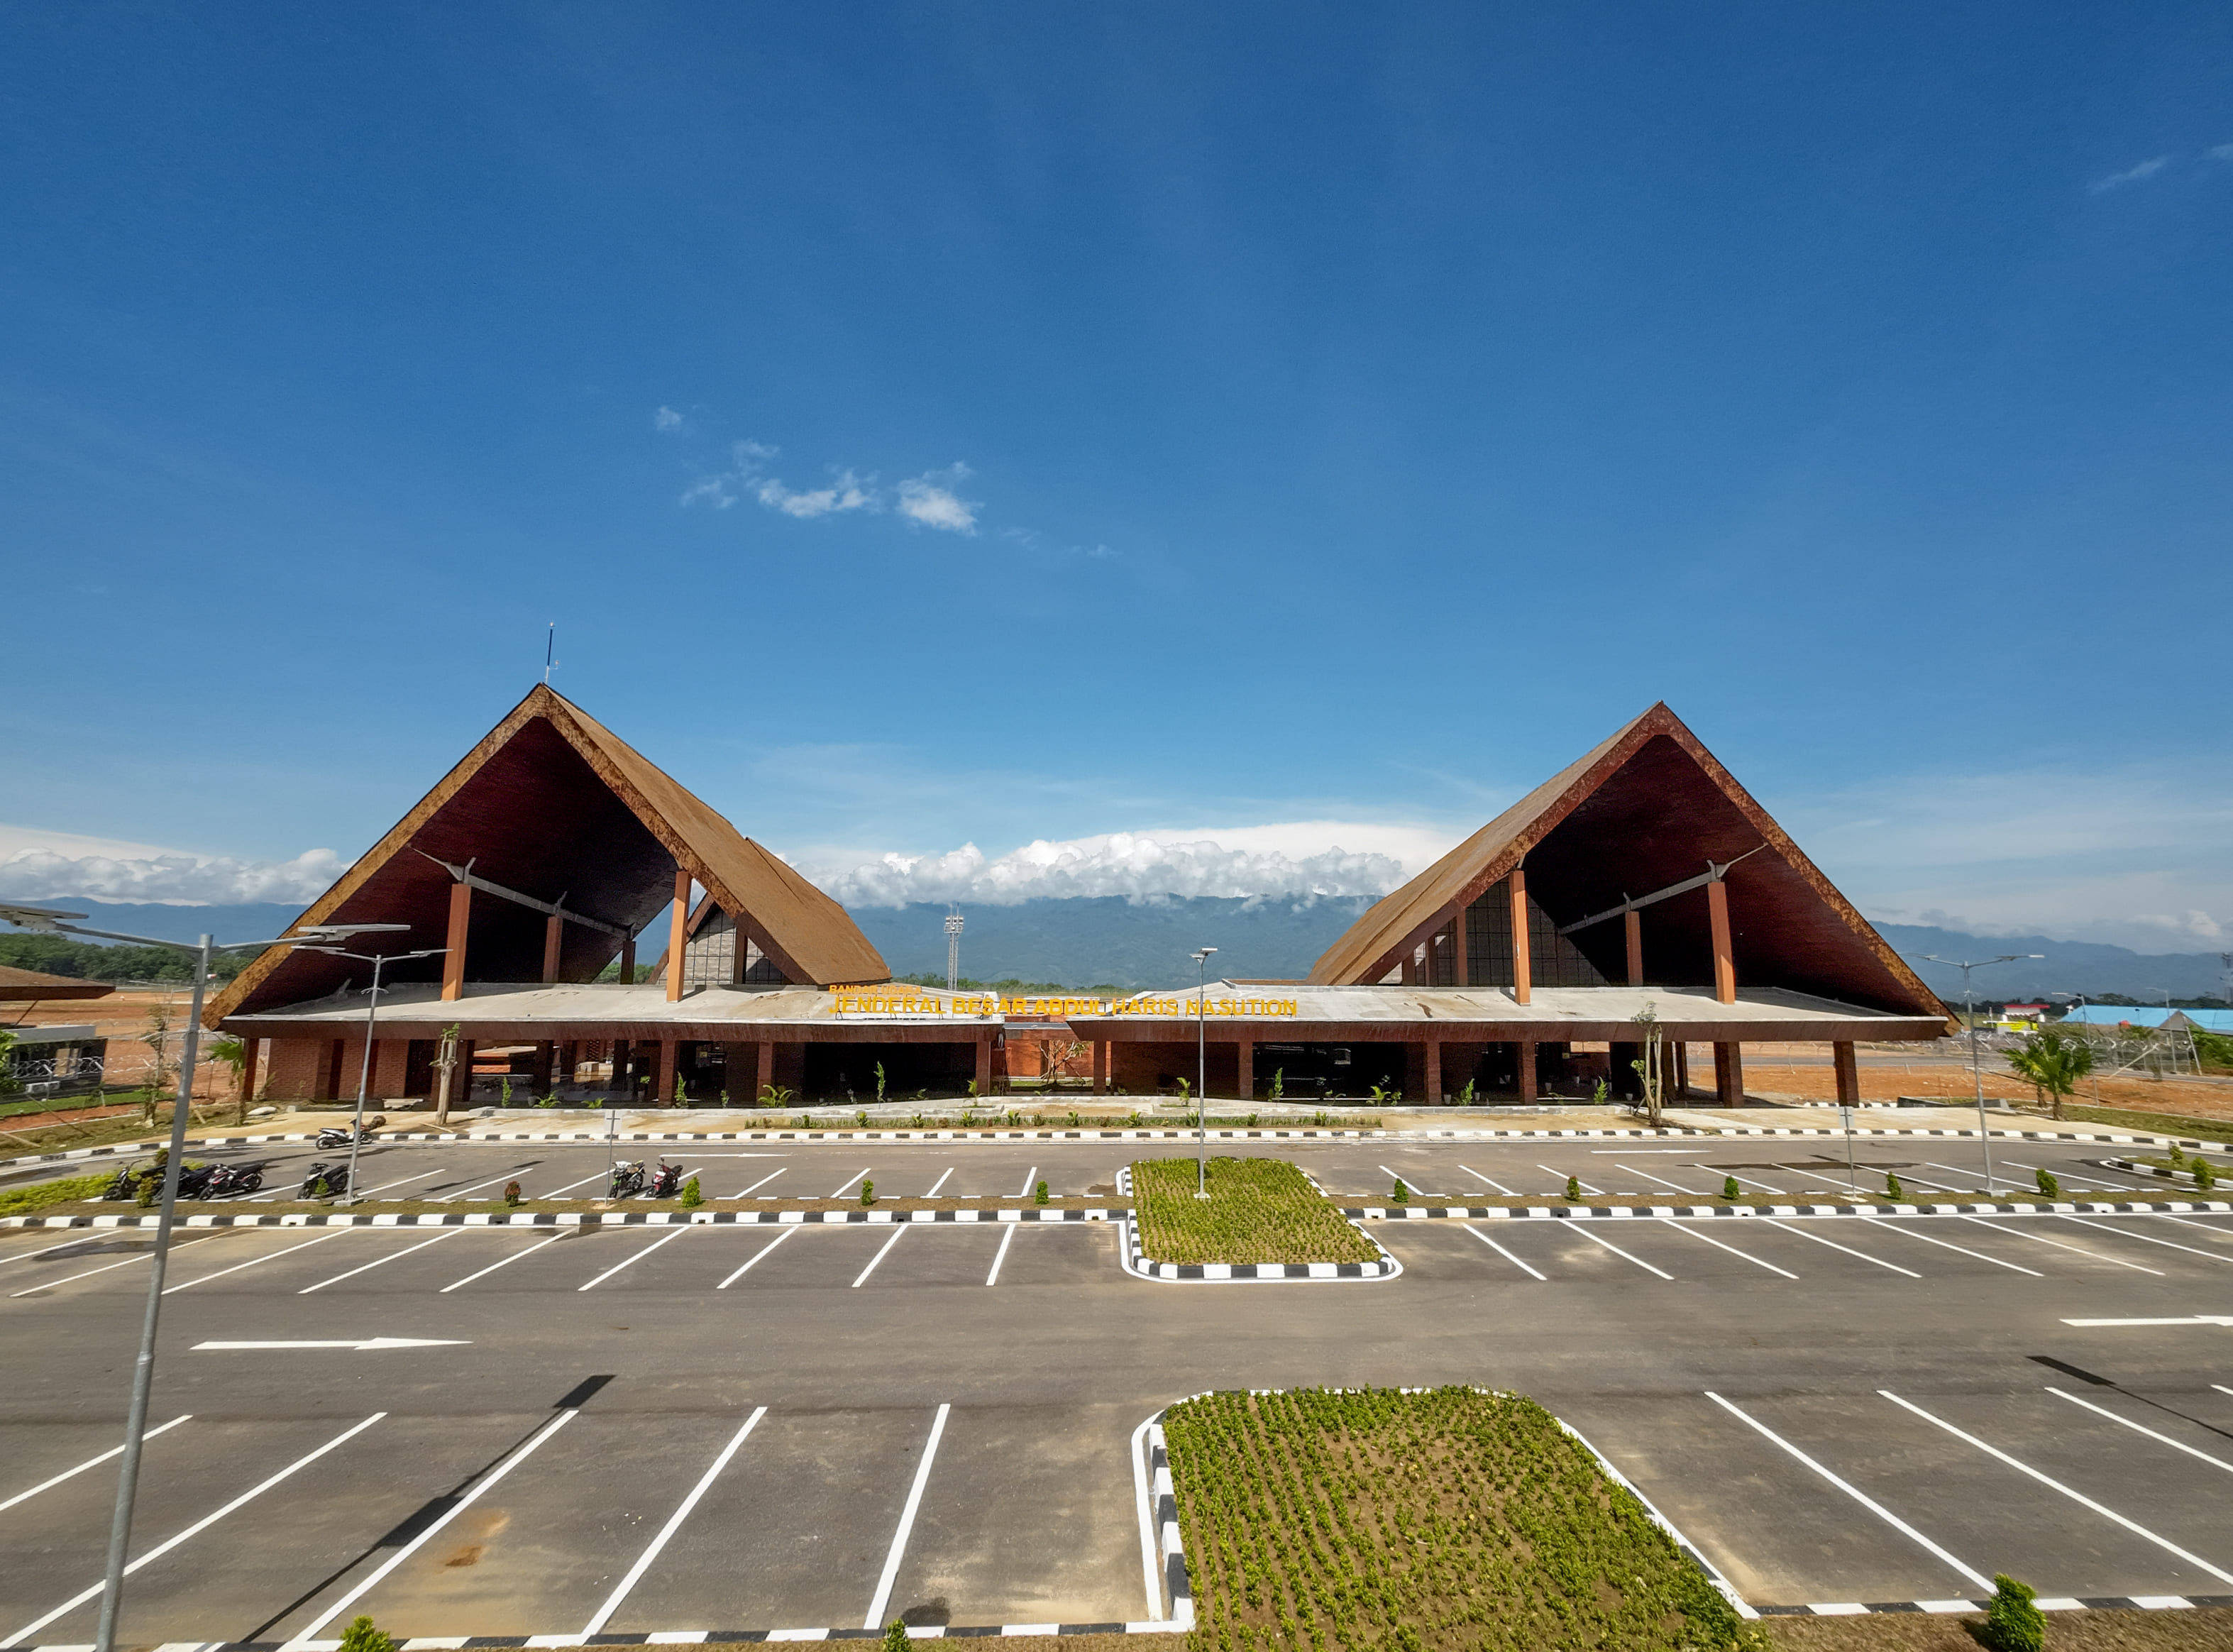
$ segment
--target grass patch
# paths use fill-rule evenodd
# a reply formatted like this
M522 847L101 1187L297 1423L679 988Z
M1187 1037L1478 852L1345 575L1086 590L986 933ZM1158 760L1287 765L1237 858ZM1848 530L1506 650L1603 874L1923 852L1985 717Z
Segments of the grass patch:
M1191 1652L1252 1652L1275 1648L1327 1652L1522 1652L1597 1646L1648 1650L1765 1645L1649 1517L1540 1407L1521 1397L1448 1387L1420 1394L1383 1389L1213 1395L1172 1406L1164 1424L1198 1615Z
M1136 1161L1132 1167L1135 1206L1144 1253L1155 1262L1239 1264L1377 1261L1377 1248L1346 1220L1293 1164L1282 1159L1221 1157L1208 1161L1208 1200L1196 1199L1197 1172L1195 1161L1177 1158Z
M113 1170L94 1174L65 1179L0 1193L0 1217L27 1214L54 1206L81 1200L97 1200L114 1174Z
M2188 1140L2224 1140L2233 1133L2233 1119L2192 1115L2173 1114L2067 1104L2062 1123L2091 1123L2123 1130L2165 1135ZM2054 1128L2055 1122L2042 1115L2044 1128Z

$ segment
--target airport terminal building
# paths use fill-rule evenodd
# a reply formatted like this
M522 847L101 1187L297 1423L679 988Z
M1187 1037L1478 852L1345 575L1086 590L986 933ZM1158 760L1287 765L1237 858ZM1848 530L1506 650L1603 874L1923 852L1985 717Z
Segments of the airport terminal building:
M1836 1049L1840 1095L1855 1095L1854 1044L1943 1037L1946 1009L1666 706L1657 705L1365 913L1300 982L1230 980L1120 998L1008 999L902 985L843 908L564 698L540 685L303 914L305 923L407 925L348 950L429 955L384 966L371 1049L371 1094L390 1105L433 1092L439 1043L451 1032L467 1074L479 1052L507 1052L471 1101L598 1095L654 1104L838 1098L872 1091L879 1066L889 1095L991 1096L1006 1088L1010 1040L1087 1045L1096 1092L1166 1093L1195 1075L1200 1036L1213 1097L1341 1096L1519 1102L1637 1088L1632 1062L1656 1047L1670 1096L1694 1084L1689 1057L1711 1050L1712 1088L1726 1104L1741 1100L1745 1043L1826 1040ZM289 1101L352 1097L366 1051L371 964L327 952L277 946L259 956L210 1007L208 1020L247 1041L251 1092ZM650 979L637 982L639 951L656 947Z

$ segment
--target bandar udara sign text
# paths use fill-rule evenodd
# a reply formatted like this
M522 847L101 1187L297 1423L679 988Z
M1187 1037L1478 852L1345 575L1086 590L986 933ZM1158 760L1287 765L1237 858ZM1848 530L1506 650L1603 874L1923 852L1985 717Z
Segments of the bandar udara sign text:
M840 990L832 996L832 1011L836 1015L949 1017L1116 1017L1268 1018L1299 1015L1298 1001L1292 998L1154 997L1109 999L1092 997L1048 997L960 996L949 999L935 996Z

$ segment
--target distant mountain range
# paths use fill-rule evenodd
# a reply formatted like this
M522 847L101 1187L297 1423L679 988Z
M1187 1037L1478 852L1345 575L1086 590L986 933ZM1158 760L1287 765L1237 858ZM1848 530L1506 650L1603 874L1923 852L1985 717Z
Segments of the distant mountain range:
M1132 990L1182 984L1193 975L1190 953L1203 945L1216 946L1211 977L1299 978L1370 903L1362 897L1299 901L1178 897L1138 904L1113 895L965 907L961 972L981 981L1006 979ZM1878 930L1936 991L1958 1000L1960 972L1920 960L1923 953L1974 959L2013 953L2045 954L1976 972L1979 995L2003 1000L2048 993L2122 994L2144 1001L2223 994L2225 975L2217 953L2141 953L2120 946L2032 937L1978 936L1929 927L1880 923ZM90 926L188 942L206 929L220 940L256 939L277 933L301 914L292 906L269 904L198 907L55 901L41 903L83 908ZM943 905L855 909L852 914L897 974L943 973L946 961Z

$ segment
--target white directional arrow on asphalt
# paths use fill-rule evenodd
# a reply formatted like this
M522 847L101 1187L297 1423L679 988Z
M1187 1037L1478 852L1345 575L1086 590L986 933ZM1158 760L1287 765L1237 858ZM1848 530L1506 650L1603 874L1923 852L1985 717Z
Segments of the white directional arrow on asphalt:
M417 1339L384 1337L359 1340L268 1341L210 1341L193 1345L193 1351L217 1351L305 1350L344 1350L367 1351L440 1346L468 1345L465 1341L455 1339Z
M2106 1318L2065 1318L2062 1323L2076 1327L2125 1327L2198 1324L2233 1327L2233 1315L2166 1317Z

